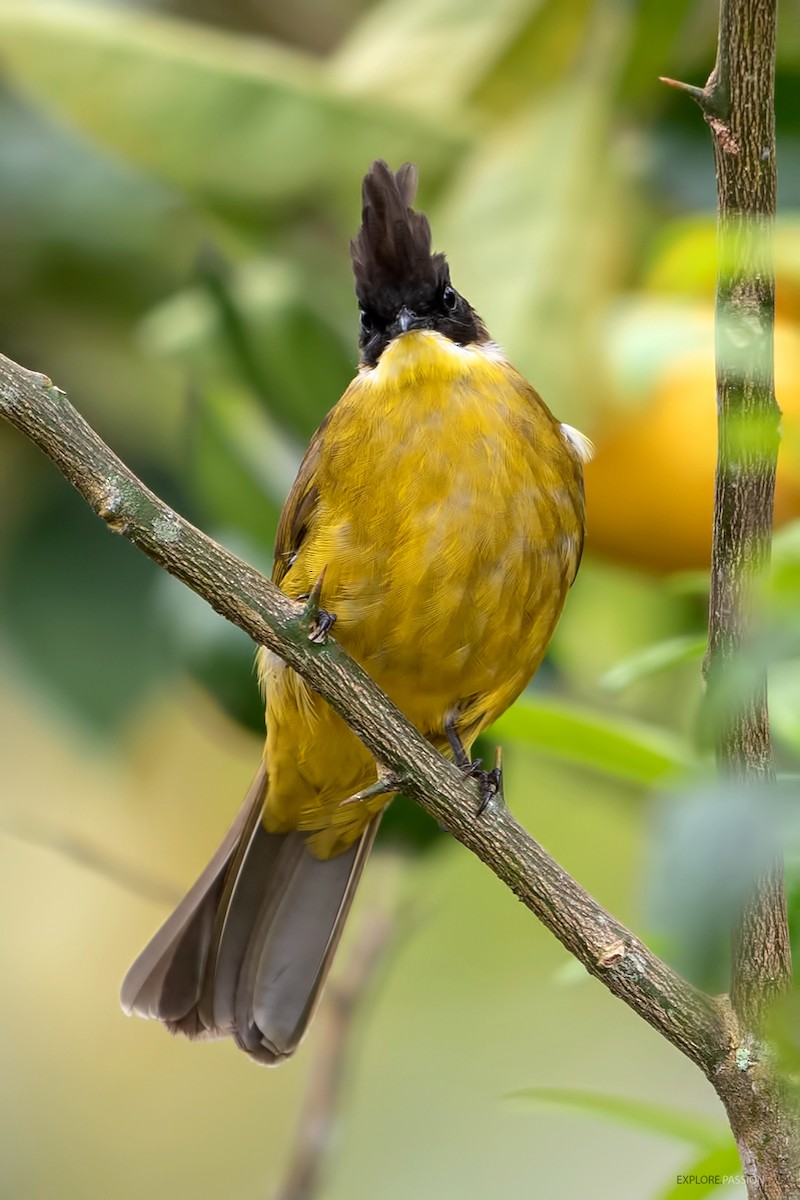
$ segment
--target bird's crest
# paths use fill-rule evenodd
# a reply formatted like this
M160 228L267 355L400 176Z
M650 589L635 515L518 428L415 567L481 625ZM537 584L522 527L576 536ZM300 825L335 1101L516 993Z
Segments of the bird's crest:
M385 162L378 160L372 166L362 182L362 222L360 230L350 244L357 298L362 309L388 319L405 303L412 308L429 304L449 281L449 271L444 253L432 253L430 224L424 213L415 212L411 206L416 192L418 177L416 167L410 163L404 164L395 175Z

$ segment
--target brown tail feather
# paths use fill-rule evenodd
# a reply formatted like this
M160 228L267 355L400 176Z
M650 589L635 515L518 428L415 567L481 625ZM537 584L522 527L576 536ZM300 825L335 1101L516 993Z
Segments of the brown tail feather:
M324 862L310 854L304 833L271 834L260 821L266 790L266 773L263 766L250 788L242 808L210 864L131 967L122 985L121 1002L126 1012L159 1019L173 1031L192 1037L232 1036L243 1049L260 1062L275 1065L293 1053L312 1019L362 870L377 831L379 818L374 819L359 841L343 854Z

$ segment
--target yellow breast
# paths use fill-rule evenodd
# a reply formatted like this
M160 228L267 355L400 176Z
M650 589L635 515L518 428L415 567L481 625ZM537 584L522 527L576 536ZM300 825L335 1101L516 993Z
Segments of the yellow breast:
M281 585L290 595L301 596L326 569L323 605L338 615L335 635L425 734L442 745L444 720L455 713L466 745L517 696L541 662L578 563L583 529L582 479L576 448L537 395L493 345L460 347L438 334L414 331L390 344L374 369L361 371L332 413L325 429L315 482L320 494L306 537ZM325 771L311 770L314 788L326 778L340 779L344 797L356 778L375 770L361 750L341 755L341 729L336 729L339 745L324 755ZM297 693L296 714L305 709L306 741L325 740L328 715L298 681L275 680L276 694ZM333 793L325 783L325 805ZM276 710L272 721L285 724Z

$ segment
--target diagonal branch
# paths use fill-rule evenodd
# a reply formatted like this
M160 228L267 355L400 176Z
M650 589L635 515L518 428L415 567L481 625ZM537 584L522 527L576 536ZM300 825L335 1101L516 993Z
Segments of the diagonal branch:
M310 641L304 611L264 577L188 523L145 487L103 442L50 380L0 357L0 414L37 444L112 530L125 536L153 560L205 599L216 611L283 658L340 713L386 770L403 781L403 789L496 874L561 942L607 988L711 1076L730 1055L733 1028L728 1002L707 996L688 984L606 911L525 831L502 802L493 802L479 818L477 788L427 742L359 666L332 639L324 646Z

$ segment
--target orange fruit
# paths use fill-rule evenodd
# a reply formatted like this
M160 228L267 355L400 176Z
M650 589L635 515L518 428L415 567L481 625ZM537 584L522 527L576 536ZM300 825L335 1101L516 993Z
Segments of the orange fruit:
M587 549L622 562L662 571L707 567L710 555L717 436L713 339L713 311L708 307L680 305L680 322L691 321L690 336L680 335L667 354L662 344L638 385L631 389L629 372L616 370L619 397L600 414L593 432L597 455L586 469L587 513ZM792 322L776 322L776 395L783 412L776 492L775 525L800 516L800 332ZM626 390L634 398L634 404L621 400Z

